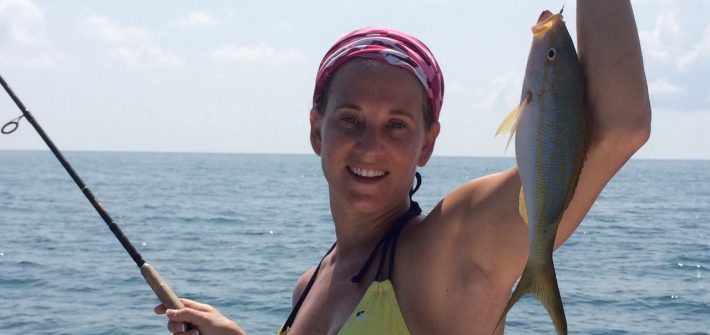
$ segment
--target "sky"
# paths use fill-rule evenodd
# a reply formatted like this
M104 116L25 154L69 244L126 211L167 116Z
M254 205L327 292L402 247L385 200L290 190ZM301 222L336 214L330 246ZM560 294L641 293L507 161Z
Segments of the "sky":
M66 1L0 0L0 73L61 150L271 153L312 153L308 137L308 117L316 70L323 54L337 38L350 31L365 26L387 26L403 30L420 38L430 47L442 67L445 80L445 97L440 119L442 128L434 154L442 156L512 156L515 150L505 150L507 137L493 137L497 126L519 100L525 64L532 38L530 28L544 8L557 13L564 1L369 1L322 0L314 1ZM710 159L710 141L706 137L710 123L710 37L710 0L632 0L641 41L653 113L651 140L634 156L640 158L669 159ZM43 150L47 148L26 120L21 122L19 129L11 135L0 135L0 150ZM4 92L0 96L0 126L21 114ZM564 13L571 36L576 37L575 1L566 0Z

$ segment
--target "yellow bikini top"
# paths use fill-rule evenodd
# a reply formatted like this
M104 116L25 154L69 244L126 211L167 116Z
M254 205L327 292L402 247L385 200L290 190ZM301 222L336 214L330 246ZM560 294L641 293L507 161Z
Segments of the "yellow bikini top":
M420 214L421 210L417 202L411 201L410 209L398 218L373 251L358 274L351 279L355 283L360 282L366 274L376 255L380 250L380 263L374 280L370 285L365 293L338 333L340 335L406 335L410 334L403 319L390 278L394 267L394 258L398 237L404 225L412 218ZM321 260L287 320L280 330L278 335L286 335L294 321L296 315L315 280L323 260ZM380 279L388 255L389 261L386 277ZM335 248L335 243L326 254L323 259Z
M361 300L338 333L340 335L410 335L402 316L397 302L393 286L389 280L383 281L375 281L371 284Z

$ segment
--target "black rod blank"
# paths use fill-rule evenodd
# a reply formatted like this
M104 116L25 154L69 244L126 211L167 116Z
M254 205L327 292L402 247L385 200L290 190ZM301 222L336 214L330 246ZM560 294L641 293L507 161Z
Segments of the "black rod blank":
M184 307L182 303L156 270L152 266L146 262L107 212L100 201L96 198L88 187L78 175L24 105L14 93L0 74L0 83L21 111L23 115L34 128L71 177L82 192L102 218L112 232L140 269L143 276L154 292L163 304L168 308L175 309L179 309ZM21 116L7 123L1 130L3 134L8 134L17 129L18 123L22 117Z
M113 233L134 261L138 267L141 267L145 262L140 254L113 220L101 203L93 194L89 188L75 171L34 118L30 112L13 92L0 74L0 83L15 103L29 123L34 127L37 132L53 153L70 176L108 226Z

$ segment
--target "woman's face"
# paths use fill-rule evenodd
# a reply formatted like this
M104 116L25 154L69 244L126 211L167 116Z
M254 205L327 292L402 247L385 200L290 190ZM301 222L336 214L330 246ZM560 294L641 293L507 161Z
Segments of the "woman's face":
M439 128L438 122L434 122L429 130L425 130L424 107L426 101L422 87L414 75L406 70L378 62L355 59L345 63L332 77L323 113L311 110L311 140L314 151L321 157L324 174L329 184L332 205L338 202L353 210L364 213L371 213L407 202L416 166L424 166L430 157Z

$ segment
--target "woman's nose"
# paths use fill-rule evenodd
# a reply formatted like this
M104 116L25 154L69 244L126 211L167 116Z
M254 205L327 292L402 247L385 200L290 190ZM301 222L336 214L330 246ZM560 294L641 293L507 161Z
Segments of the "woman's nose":
M380 130L376 127L372 125L364 125L359 135L358 140L358 148L364 151L374 151L378 149L382 146Z

